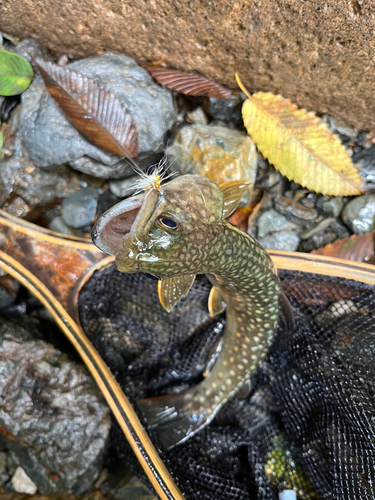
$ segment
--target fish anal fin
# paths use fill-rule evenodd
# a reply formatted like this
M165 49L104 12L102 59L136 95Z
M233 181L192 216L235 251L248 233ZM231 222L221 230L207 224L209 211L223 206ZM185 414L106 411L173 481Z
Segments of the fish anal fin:
M211 289L209 296L208 303L208 307L211 318L212 317L222 313L225 309L226 305L224 301L223 302L222 294L219 288L214 286Z
M224 197L224 202L223 215L222 213L223 218L228 218L236 209L245 191L251 183L244 181L229 181L219 185Z
M295 324L294 313L291 305L288 299L283 291L280 291L279 305L280 317L282 321L285 326L289 331L293 331L294 329Z
M171 279L163 280L158 282L158 291L159 299L161 304L167 312L170 312L174 306L178 303L180 299L186 296L194 282L196 275L183 275L170 278Z
M142 412L150 429L156 433L163 448L167 450L188 439L209 422L204 412L199 413L198 408L194 409L195 402L191 400L191 392L195 388L191 388L178 394L168 395L158 397L139 400L136 404Z

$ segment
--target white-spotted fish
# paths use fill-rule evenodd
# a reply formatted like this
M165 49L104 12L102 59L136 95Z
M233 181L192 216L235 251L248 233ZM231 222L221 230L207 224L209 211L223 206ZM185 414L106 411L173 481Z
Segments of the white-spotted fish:
M149 425L158 425L159 436L163 444L167 448L184 441L210 422L222 406L248 382L266 355L275 336L281 306L285 305L287 321L292 324L293 314L284 295L272 261L265 250L248 234L227 221L237 206L247 184L236 181L230 181L220 186L199 175L184 175L164 184L152 182L146 192L121 202L101 216L93 230L93 241L101 250L116 256L115 261L119 270L128 273L141 271L159 278L159 296L164 307L169 310L188 292L197 274L206 274L213 285L209 300L209 308L212 315L220 313L226 305L226 326L220 353L214 365L201 383L181 393L140 401L139 406L145 414Z

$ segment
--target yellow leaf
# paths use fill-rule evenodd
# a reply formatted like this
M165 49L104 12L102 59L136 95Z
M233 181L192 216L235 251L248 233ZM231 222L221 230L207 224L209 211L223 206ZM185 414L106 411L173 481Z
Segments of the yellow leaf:
M361 194L361 177L351 161L344 147L337 136L330 132L326 125L313 113L300 109L289 100L279 95L260 92L250 96L236 75L237 83L248 98L243 104L242 113L245 127L260 151L284 176L309 189L327 195L356 195Z

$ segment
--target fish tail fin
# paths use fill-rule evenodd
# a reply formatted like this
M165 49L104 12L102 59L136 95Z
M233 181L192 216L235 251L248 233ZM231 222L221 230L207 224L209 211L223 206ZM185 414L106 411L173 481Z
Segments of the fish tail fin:
M188 390L178 394L145 399L137 401L137 405L142 412L146 419L148 427L155 431L162 446L166 450L172 448L176 445L183 442L189 438L209 422L207 415L192 398L192 390Z

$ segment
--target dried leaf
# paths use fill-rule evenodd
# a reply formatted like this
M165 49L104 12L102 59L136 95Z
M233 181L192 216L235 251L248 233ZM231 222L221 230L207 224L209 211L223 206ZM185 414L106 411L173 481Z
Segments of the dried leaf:
M314 113L310 113L303 109L299 109L289 100L279 95L260 92L254 95L250 96L236 75L237 83L249 99L243 103L242 111L244 123L248 132L261 152L274 166L278 170L289 179L319 193L330 195L361 195L361 178L340 141Z
M203 96L221 98L228 98L233 94L230 90L206 78L193 74L165 68L161 67L156 67L148 65L145 68L159 84L169 89L174 90L183 94L191 96Z
M135 124L129 113L121 102L113 93L98 85L95 81L80 73L37 59L35 63L43 79L48 91L67 117L77 129L91 141L106 151L124 157L134 158L138 152L138 137Z
M346 238L338 240L331 244L325 246L325 247L315 250L311 253L344 259L359 262L369 262L374 257L375 253L374 243L375 239L375 231L356 235Z
M29 62L19 55L8 51L0 50L0 96L10 96L19 94L27 89L34 75L33 70Z

